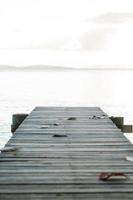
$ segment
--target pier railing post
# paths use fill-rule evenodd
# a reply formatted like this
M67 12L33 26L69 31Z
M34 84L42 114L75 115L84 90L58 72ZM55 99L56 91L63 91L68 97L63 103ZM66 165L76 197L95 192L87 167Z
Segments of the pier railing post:
M18 114L13 114L12 119L11 132L14 133L19 126L24 120L28 115L29 114L25 114L22 113Z
M121 129L122 132L127 133L133 133L133 125L124 125L124 117L117 117L111 116L110 118L115 125L120 129Z
M110 118L117 127L122 130L124 123L124 117L117 117L111 116Z

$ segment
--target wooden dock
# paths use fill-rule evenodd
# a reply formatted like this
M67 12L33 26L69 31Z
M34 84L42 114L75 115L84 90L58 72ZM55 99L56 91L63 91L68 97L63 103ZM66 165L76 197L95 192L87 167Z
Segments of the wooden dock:
M31 113L23 122L16 131L5 147L0 155L0 200L67 200L120 200L126 200L133 199L133 162L127 160L127 156L133 157L133 145L127 140L123 134L102 110L97 107L36 107ZM122 173L126 175L126 179L107 180L105 181L99 179L101 173Z

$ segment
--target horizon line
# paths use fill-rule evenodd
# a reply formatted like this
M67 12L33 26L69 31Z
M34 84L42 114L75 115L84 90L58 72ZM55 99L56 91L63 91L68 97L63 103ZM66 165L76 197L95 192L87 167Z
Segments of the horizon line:
M66 66L49 65L43 65L40 64L36 65L20 65L22 66L14 65L16 66L10 65L0 65L0 71L5 70L133 70L133 65L99 65L95 66L97 65L82 67Z

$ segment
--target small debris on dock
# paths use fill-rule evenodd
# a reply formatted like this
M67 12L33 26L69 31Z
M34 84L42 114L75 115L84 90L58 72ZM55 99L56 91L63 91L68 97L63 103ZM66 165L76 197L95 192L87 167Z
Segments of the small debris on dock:
M44 125L39 128L44 129L46 129L50 127L51 126L45 125Z
M59 123L55 123L52 125L56 126L59 126Z
M67 135L61 134L54 134L53 137L67 137Z
M126 180L127 178L127 176L123 173L117 172L119 173L111 173L103 172L105 173L101 173L99 177L99 180L105 181L116 180Z
M2 152L9 152L18 150L18 148L14 147L5 147L1 149L0 150Z
M76 120L76 117L70 117L66 120Z
M106 117L106 115L98 116L92 115L94 116L89 116L89 119L105 119Z
M53 126L58 126L60 124L58 123L53 123L51 124L43 124L41 125L41 129L49 128Z

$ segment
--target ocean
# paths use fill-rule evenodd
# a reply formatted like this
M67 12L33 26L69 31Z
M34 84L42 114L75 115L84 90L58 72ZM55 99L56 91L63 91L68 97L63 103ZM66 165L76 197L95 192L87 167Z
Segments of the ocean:
M15 113L30 113L32 109L37 106L98 106L102 108L109 116L124 116L125 122L127 124L133 124L133 70L83 70L79 69L69 70L71 69L63 70L49 70L6 70L0 71L0 147L4 146L11 136L10 128L12 119L12 115ZM133 138L132 134L126 134L126 135L133 143Z

